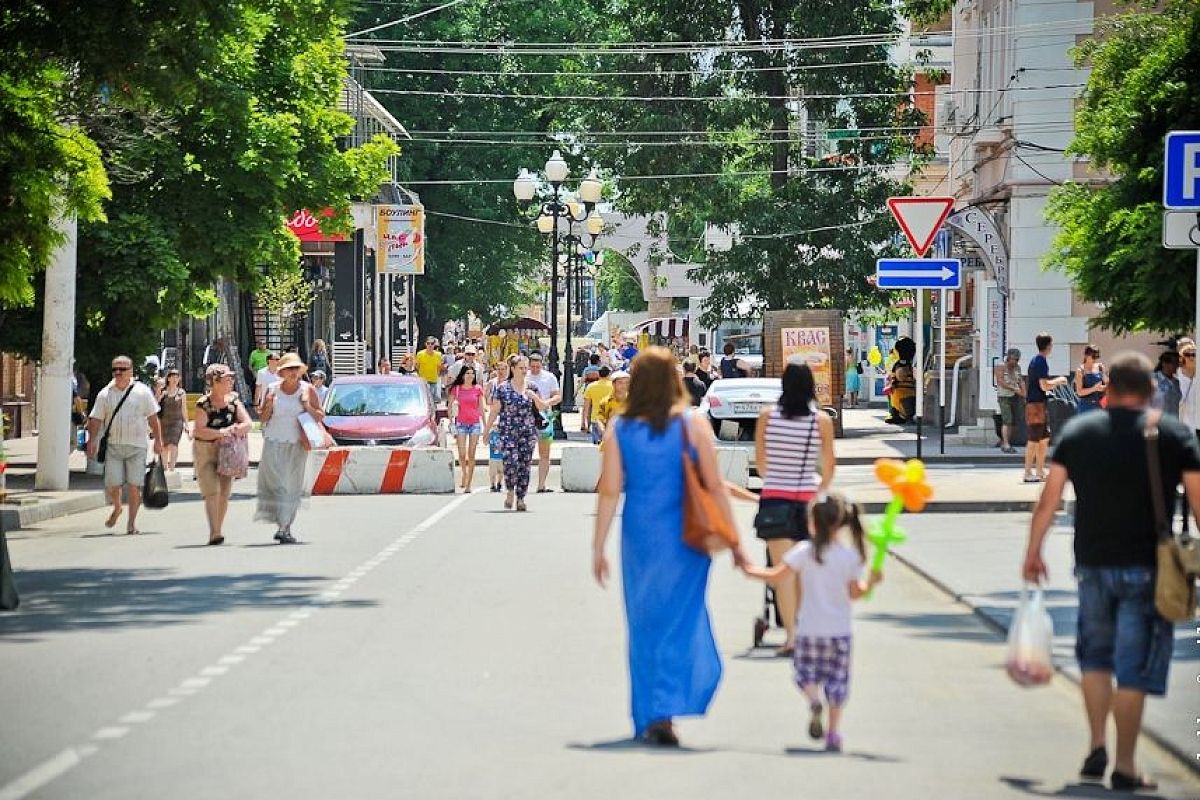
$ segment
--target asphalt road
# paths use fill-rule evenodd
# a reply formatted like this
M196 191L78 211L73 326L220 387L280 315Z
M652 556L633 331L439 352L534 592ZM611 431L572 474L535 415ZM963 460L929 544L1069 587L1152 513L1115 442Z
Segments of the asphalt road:
M504 513L498 496L485 492L467 496L337 497L315 499L295 525L304 546L275 546L268 526L251 522L252 500L240 494L233 504L224 547L206 548L202 506L186 493L163 512L146 512L140 537L106 535L103 510L48 522L9 541L24 601L20 612L0 615L0 800L19 798L393 798L700 798L812 796L826 798L938 798L1111 797L1073 779L1087 744L1076 689L1062 680L1040 690L1018 690L1003 676L1003 644L993 632L914 573L894 563L875 597L858 608L855 670L845 728L847 753L827 756L805 737L807 718L786 662L750 648L752 618L761 609L761 590L720 561L714 569L710 602L727 672L708 718L682 721L683 752L650 751L630 741L620 589L599 590L588 577L592 497L560 494L531 496L528 514ZM1164 782L1159 798L1200 798L1200 781L1148 742L1141 761Z

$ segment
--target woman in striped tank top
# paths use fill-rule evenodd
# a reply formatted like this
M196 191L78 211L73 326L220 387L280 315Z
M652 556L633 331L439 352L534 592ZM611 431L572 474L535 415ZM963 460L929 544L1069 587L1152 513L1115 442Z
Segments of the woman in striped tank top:
M787 551L797 542L808 538L807 517L808 503L816 496L825 492L833 480L835 464L833 423L829 416L817 408L813 373L807 364L789 363L782 377L782 392L777 406L765 408L760 413L756 428L756 464L763 481L759 510L755 523L758 538L765 540L772 564L779 564ZM798 587L795 579L776 584L775 595L786 632L786 642L775 653L780 656L791 656L794 648Z

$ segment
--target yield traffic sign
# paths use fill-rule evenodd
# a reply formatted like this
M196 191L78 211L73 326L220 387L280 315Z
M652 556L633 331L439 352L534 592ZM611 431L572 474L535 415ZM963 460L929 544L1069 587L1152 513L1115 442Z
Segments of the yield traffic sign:
M932 244L937 233L952 210L955 201L953 197L906 197L890 197L886 203L917 255L923 256Z
M876 284L880 289L958 289L961 285L961 261L956 259L877 259Z
M1163 203L1165 208L1176 210L1200 210L1200 131L1175 131L1166 135L1165 150Z

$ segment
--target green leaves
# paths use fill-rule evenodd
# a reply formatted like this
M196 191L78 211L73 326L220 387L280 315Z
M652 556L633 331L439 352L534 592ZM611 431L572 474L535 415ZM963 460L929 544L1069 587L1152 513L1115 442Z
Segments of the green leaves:
M1090 158L1092 168L1116 174L1116 180L1093 188L1071 183L1052 192L1046 217L1061 228L1043 263L1070 273L1083 297L1102 306L1095 324L1118 333L1144 330L1168 333L1192 328L1195 291L1194 252L1164 250L1160 243L1163 140L1168 131L1200 128L1200 113L1194 101L1200 89L1200 4L1192 0L1174 0L1158 14L1137 13L1110 18L1102 25L1103 36L1086 42L1076 53L1079 63L1092 69L1069 153Z

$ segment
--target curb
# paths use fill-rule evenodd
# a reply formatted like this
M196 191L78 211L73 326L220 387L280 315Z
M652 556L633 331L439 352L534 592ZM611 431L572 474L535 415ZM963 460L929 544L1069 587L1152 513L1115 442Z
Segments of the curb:
M952 601L965 607L987 627L1003 638L1007 638L1008 628L1000 621L974 605L963 595L959 594L938 578L899 553L891 550L890 554L912 572L949 597ZM1168 739L1160 735L1156 730L1143 726L1141 733L1192 773L1200 776L1200 764L1192 753L1185 752ZM1057 674L1075 686L1080 686L1080 678L1070 672L1062 664L1054 663L1054 669Z
M43 501L20 506L0 508L0 527L6 532L20 530L28 526L53 519L91 511L105 507L109 502L105 492L101 490L90 490L74 496ZM182 479L177 472L167 473L168 490L177 491L182 488Z

